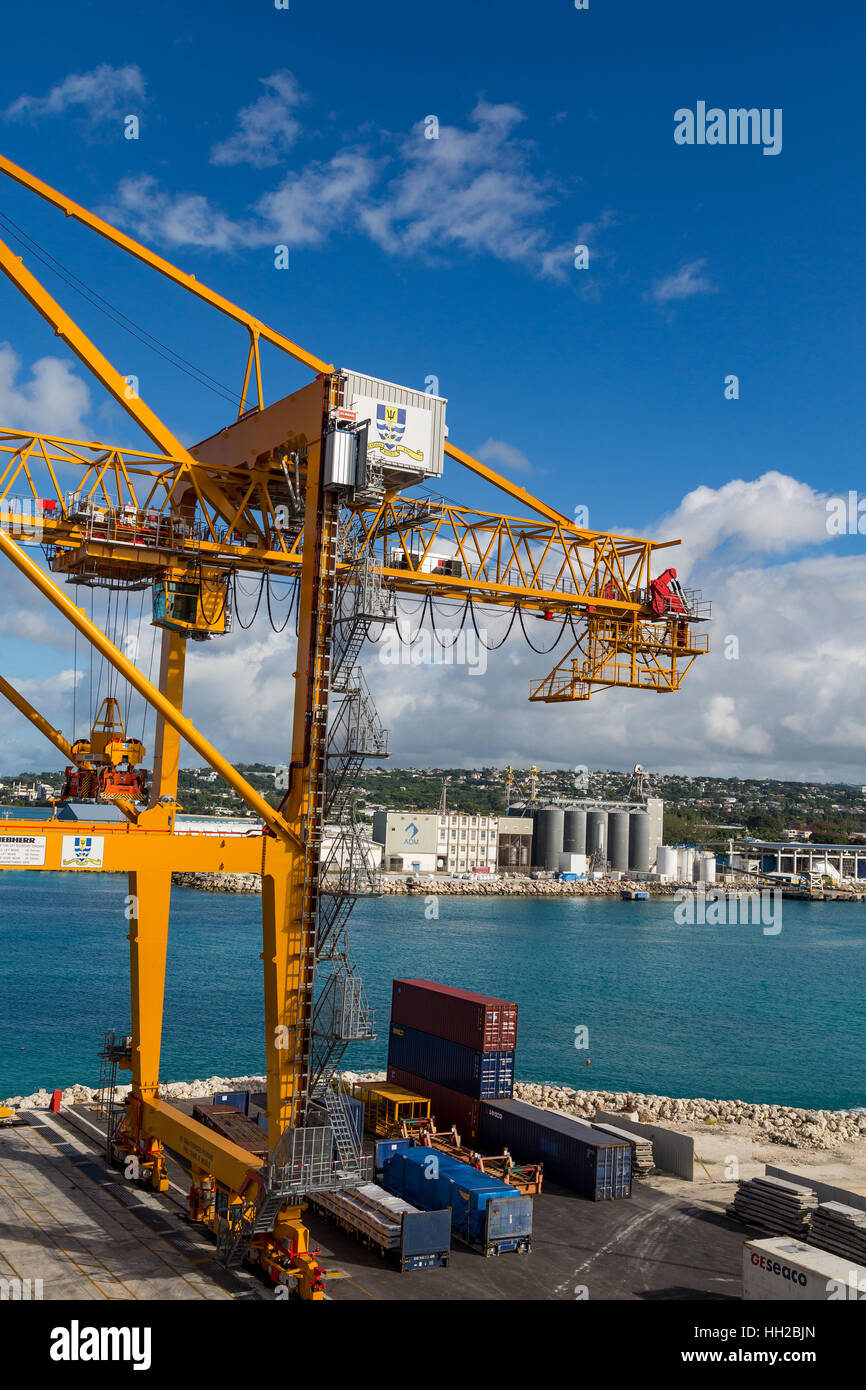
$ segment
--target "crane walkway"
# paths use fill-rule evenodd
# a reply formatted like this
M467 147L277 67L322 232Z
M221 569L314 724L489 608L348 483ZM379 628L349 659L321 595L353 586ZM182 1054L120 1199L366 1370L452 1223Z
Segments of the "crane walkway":
M110 1173L91 1148L50 1113L36 1111L27 1113L30 1125L0 1130L0 1281L31 1280L31 1295L50 1300L226 1300L236 1297L230 1289L220 1286L202 1266L213 1262L213 1251L179 1223L176 1215L155 1195Z

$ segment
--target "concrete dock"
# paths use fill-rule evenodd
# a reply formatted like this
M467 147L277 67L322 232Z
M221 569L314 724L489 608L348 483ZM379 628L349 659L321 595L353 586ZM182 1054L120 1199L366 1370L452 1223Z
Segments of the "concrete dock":
M229 1274L216 1265L212 1243L200 1232L178 1220L178 1203L125 1180L105 1163L96 1129L91 1143L62 1117L38 1110L28 1113L29 1125L0 1129L0 1280L41 1281L41 1285L30 1284L46 1300L225 1300L249 1295L248 1280Z
M55 1113L28 1111L29 1125L0 1130L0 1280L41 1280L44 1300L273 1300L273 1290L255 1270L225 1270L216 1260L212 1236L186 1220L187 1176L169 1155L170 1192L162 1195L127 1180L104 1160L102 1134L89 1106ZM742 1242L751 1233L725 1217L719 1204L637 1182L630 1201L591 1203L550 1183L534 1202L533 1249L528 1256L510 1254L488 1260L454 1240L449 1268L404 1274L311 1211L305 1217L329 1277L326 1298L336 1301L399 1300L739 1300Z

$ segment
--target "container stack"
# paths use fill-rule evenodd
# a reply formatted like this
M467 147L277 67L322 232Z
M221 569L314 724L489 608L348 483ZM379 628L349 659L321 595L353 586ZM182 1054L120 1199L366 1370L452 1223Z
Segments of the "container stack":
M633 1152L632 1169L633 1176L643 1177L655 1172L653 1148L651 1139L630 1132L606 1123L596 1122L591 1122L591 1128L631 1144Z
M513 1093L518 1005L514 1003L420 979L395 980L393 985L387 1080L429 1097L439 1130L456 1126L465 1145L479 1140L479 1102L511 1097Z
M852 1260L860 1266L866 1266L866 1212L840 1203L831 1201L818 1205L813 1215L808 1243L837 1256Z
M808 1234L811 1217L819 1202L813 1189L775 1177L765 1176L741 1181L732 1204L725 1210L729 1216L774 1235L788 1235L804 1240Z

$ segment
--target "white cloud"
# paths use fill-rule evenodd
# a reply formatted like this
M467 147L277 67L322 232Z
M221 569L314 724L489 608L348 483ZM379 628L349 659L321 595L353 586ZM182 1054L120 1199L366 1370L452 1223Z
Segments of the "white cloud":
M262 244L262 230L249 222L243 223L229 218L213 206L205 196L194 194L171 194L162 189L151 175L141 174L124 178L118 185L113 202L100 210L103 216L123 226L133 226L142 238L173 247L187 245L230 252L240 247Z
M704 713L704 730L710 747L740 757L744 754L768 754L772 752L772 740L765 730L756 726L744 728L736 712L735 699L729 696L713 695Z
M4 426L75 438L86 437L91 400L88 385L75 374L69 363L55 357L44 357L34 363L28 377L21 377L22 361L9 343L0 343L0 419Z
M296 141L301 130L300 124L291 112L302 102L303 97L298 84L291 72L283 70L258 80L265 89L265 94L239 112L237 118L237 129L228 139L216 145L211 152L211 162L218 165L248 164L259 169L275 165Z
M704 274L704 268L707 263L705 259L699 259L684 265L676 272L657 281L645 297L661 304L665 304L703 294L717 293L717 287L708 275Z
M550 246L549 216L554 205L549 179L534 172L534 147L516 134L526 117L517 105L478 101L467 128L440 125L438 140L425 139L423 122L403 139L381 134L382 153L374 155L360 146L345 146L327 160L312 161L290 172L241 219L229 216L200 194L166 192L148 174L124 179L104 215L136 230L136 234L174 246L191 245L226 251L283 242L296 247L321 245L333 233L365 234L390 255L437 260L456 254L485 255L523 265L536 274L564 278L564 248ZM297 130L286 104L301 98L289 73L263 80L275 89L239 113L239 129L212 152L215 163L275 164ZM613 213L605 212L579 230L596 232L613 223Z
M277 189L261 198L255 208L263 220L263 238L266 242L281 241L293 248L321 244L331 232L352 222L370 190L376 175L376 163L362 152L344 150L327 162L309 164L299 173L290 173Z
M523 451L503 440L490 438L477 450L477 457L483 462L497 469L501 469L506 473L533 473L533 465Z
M544 218L553 203L545 183L532 172L530 147L513 136L525 117L520 108L512 104L490 104L481 100L471 114L472 129L440 125L438 139L426 139L423 121L399 145L403 168L390 181L381 199L364 210L362 221L372 239L391 254L428 256L457 249L472 253L486 252L501 260L528 263L538 269L548 236Z
M32 122L48 117L60 116L70 111L83 115L94 124L122 119L128 112L130 103L142 104L146 99L146 83L140 68L135 63L119 67L104 64L85 73L72 74L53 86L45 96L38 97L23 93L3 113L7 120L28 120Z
M702 485L686 495L676 509L654 525L652 533L660 539L683 538L684 544L670 553L673 566L685 564L692 558L708 557L726 546L738 557L748 554L775 555L806 546L827 543L830 538L827 531L826 495L788 475L772 470L751 481L736 478L716 489Z

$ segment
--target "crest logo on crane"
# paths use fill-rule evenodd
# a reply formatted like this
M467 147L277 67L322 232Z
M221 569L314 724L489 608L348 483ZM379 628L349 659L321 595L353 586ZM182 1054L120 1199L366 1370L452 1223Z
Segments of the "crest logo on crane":
M376 428L379 438L368 446L368 453L381 449L386 456L393 457L404 453L419 463L424 461L424 451L411 449L402 443L407 426L407 408L381 402L376 404Z
M104 837L90 836L63 836L61 858L61 868L102 868L104 853Z
M405 408L379 403L377 407L377 430L381 441L388 447L393 448L401 443L405 432L406 424L406 413Z

